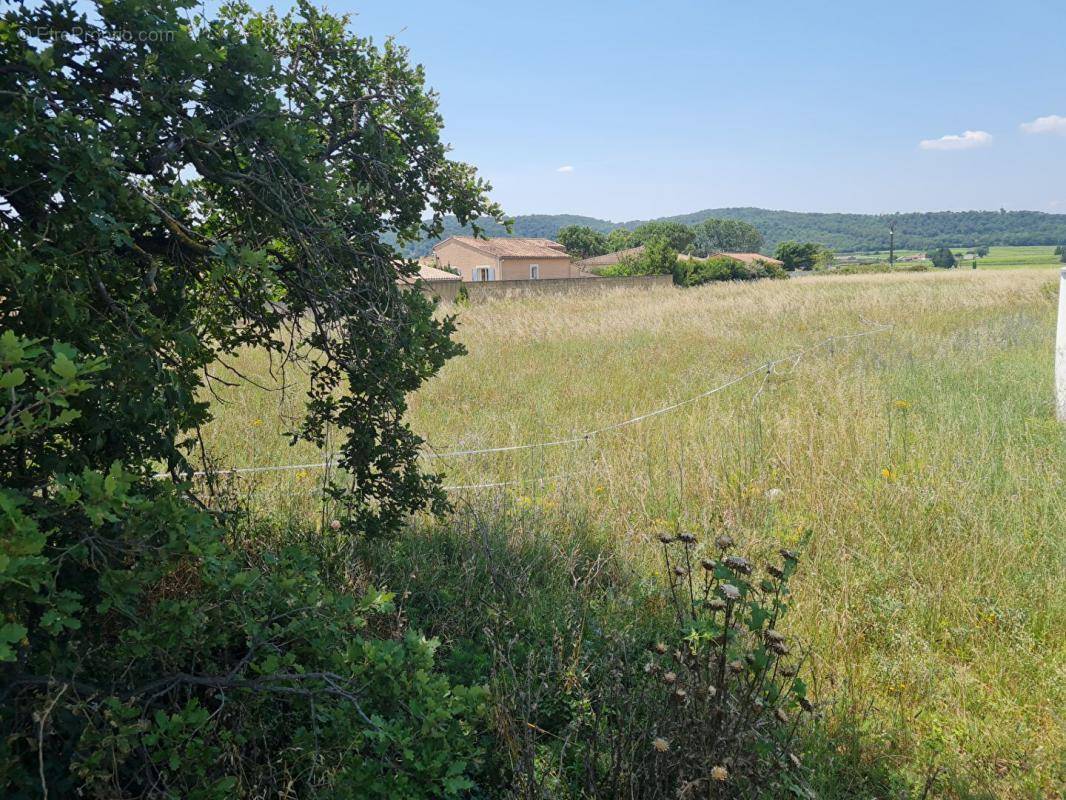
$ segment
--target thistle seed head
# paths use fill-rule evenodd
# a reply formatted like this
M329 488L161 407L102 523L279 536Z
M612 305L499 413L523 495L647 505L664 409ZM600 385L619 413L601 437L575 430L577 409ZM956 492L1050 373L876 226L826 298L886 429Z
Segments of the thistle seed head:
M724 560L725 565L736 572L747 575L751 574L753 568L749 560L739 556L727 556Z

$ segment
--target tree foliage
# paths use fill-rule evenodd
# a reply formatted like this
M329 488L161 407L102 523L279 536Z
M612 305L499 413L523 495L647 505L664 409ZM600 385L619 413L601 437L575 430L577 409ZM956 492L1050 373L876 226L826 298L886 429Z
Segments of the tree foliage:
M413 510L445 508L439 480L418 468L419 440L403 422L407 396L457 352L449 318L434 318L431 302L400 284L417 270L389 245L441 234L444 216L502 219L471 166L448 160L434 97L403 49L388 40L380 48L347 32L348 21L301 3L285 17L227 3L213 17L198 17L187 0L101 0L60 2L9 7L0 24L0 142L7 158L0 174L0 356L5 403L0 434L0 574L2 686L0 768L16 797L51 787L53 795L215 797L326 793L348 796L442 796L462 792L475 750L466 722L478 709L478 697L431 675L432 645L414 636L380 639L361 632L389 600L348 580L330 580L306 549L266 545L246 533L258 524L241 513L212 514L180 479L193 468L200 427L211 418L204 396L226 378L228 358L245 346L269 350L279 370L296 362L312 377L305 417L291 434L320 445L336 440L341 473L331 490L342 511L337 533L316 535L321 549L342 548L343 536L388 534ZM161 467L178 482L151 479Z
M949 247L941 247L926 253L926 256L932 263L934 267L941 268L951 268L956 266L957 260L956 256Z
M608 277L622 277L666 274L671 275L676 272L678 261L677 253L665 237L658 236L650 239L644 243L642 251L637 255L622 258L618 263L602 269L599 274Z
M643 224L635 228L629 238L629 247L647 244L656 239L662 239L674 252L687 252L692 245L695 239L694 231L688 226L680 223L667 221L651 221Z
M810 270L824 262L827 252L823 247L815 243L809 242L804 243L789 241L780 243L775 252L775 258L783 262L785 269L790 271L797 270Z
M964 241L976 246L1058 245L1066 238L1066 214L1050 214L1032 211L1013 211L921 212L886 215L798 212L750 208L717 208L701 210L660 220L693 226L709 218L740 221L754 226L764 237L762 252L771 252L783 241L813 241L839 252L887 251L890 244L889 225L896 225L895 244L897 249L926 250L943 245L950 246ZM586 226L609 235L614 229L633 230L646 223L640 220L620 223L589 217L569 215L527 215L514 218L514 235L553 238L561 227L574 224ZM451 217L445 220L445 236L470 232ZM430 252L434 241L425 240L410 244L408 252L419 255ZM504 225L493 226L491 220L481 220L491 235L508 235Z
M702 259L678 260L675 282L680 285L688 287L716 281L751 280L766 278L786 278L787 274L783 268L766 261L757 261L750 265L726 256L714 256Z
M718 252L760 252L764 244L763 236L755 227L745 222L734 220L709 218L693 226L694 239L693 254L706 257Z
M600 255L609 252L607 248L607 238L604 234L585 226L572 225L560 229L554 239L566 248L568 254L577 259L582 259Z

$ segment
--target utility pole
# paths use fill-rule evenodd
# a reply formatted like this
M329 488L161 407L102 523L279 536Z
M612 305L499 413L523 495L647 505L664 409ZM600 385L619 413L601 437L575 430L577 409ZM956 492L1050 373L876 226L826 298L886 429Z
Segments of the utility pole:
M890 270L893 268L895 259L894 252L894 236L896 224L895 218L890 222L890 247L889 266Z

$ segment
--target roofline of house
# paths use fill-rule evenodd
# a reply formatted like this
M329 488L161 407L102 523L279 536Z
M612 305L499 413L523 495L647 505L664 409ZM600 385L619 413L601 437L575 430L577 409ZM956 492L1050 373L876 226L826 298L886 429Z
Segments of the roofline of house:
M571 260L569 255L564 251L557 251L557 254L549 256L545 255L531 255L527 256L517 255L498 255L489 250L466 241L462 241L459 237L453 235L439 242L432 247L435 254L437 248L450 241L455 240L456 244L467 247L480 253L493 257L498 261L506 259L534 259L541 260L555 258ZM499 238L541 238L539 237L496 237ZM545 245L541 245L546 249L554 249Z

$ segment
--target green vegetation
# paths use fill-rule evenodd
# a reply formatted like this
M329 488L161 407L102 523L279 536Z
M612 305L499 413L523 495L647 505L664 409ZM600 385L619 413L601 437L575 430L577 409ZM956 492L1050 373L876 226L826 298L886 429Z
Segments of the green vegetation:
M675 273L675 283L688 287L696 286L715 281L746 280L769 278L787 278L787 273L782 267L762 261L749 265L728 257L712 257L704 259L682 259L678 261Z
M954 253L947 247L941 247L926 253L926 258L931 262L934 267L941 268L952 268L956 266L960 257Z
M744 222L711 218L693 225L694 240L691 252L697 256L706 257L718 252L746 252L757 253L762 250L764 243L763 235L753 226Z
M837 252L887 251L889 246L889 224L894 221L896 226L896 249L924 251L938 247L1011 246L1057 245L1066 240L1066 215L1026 211L929 212L880 215L833 213L807 213L748 208L717 208L657 220L694 226L709 218L741 222L755 227L764 238L765 251L770 252L783 241L814 241ZM633 230L646 223L642 221L616 223L593 218L568 215L531 215L515 217L513 235L553 238L565 225L582 225L605 234L619 228ZM428 240L409 245L410 254L422 255L430 251L433 241ZM444 237L470 231L446 219ZM505 227L486 222L485 227L489 235L508 235Z
M402 289L396 278L411 271L381 239L438 234L443 213L499 215L471 166L447 160L434 100L402 49L352 37L345 21L303 5L283 18L235 4L189 25L187 2L118 0L97 3L89 20L78 2L14 6L5 12L0 43L6 83L0 106L0 142L8 158L0 177L0 388L0 509L0 779L5 797L55 796L205 798L301 796L412 798L458 796L469 789L484 752L479 732L485 689L455 683L434 667L435 643L397 625L392 597L352 574L352 538L388 535L420 509L445 510L445 493L418 466L421 441L404 422L406 396L461 350L422 294ZM245 348L308 376L304 407L290 420L291 440L335 446L348 482L322 486L333 519L322 531L309 519L283 524L266 511L252 512L213 480L193 491L188 460L211 417L210 391L238 379L230 360ZM48 29L71 34L33 45L19 31ZM130 40L127 30L172 31L175 36ZM438 217L421 219L430 197Z
M570 225L560 229L554 238L565 247L568 253L575 259L582 259L603 254L609 252L607 238L604 234L585 226Z
M1058 794L1066 735L1058 710L1066 704L1059 668L1065 657L1066 581L1062 571L1066 514L1061 472L1066 440L1054 419L1051 369L1057 276L1045 270L977 270L839 276L812 273L800 280L718 284L695 288L500 301L461 309L457 336L467 350L415 395L408 419L440 451L560 439L693 397L747 370L836 334L864 329L863 319L894 323L892 332L827 346L695 403L571 446L435 460L449 486L527 480L519 485L453 492L459 515L431 529L417 524L395 550L383 542L364 564L377 582L400 595L410 590L409 619L443 642L438 655L456 683L468 686L495 669L489 693L515 709L508 686L479 633L491 619L492 638L538 658L517 671L531 706L587 708L586 675L605 658L599 644L616 629L653 643L664 605L659 533L693 531L705 547L724 530L761 569L781 547L800 549L802 570L790 581L795 604L782 628L809 655L807 684L823 720L802 733L805 777L818 798L914 798L930 783L927 797L1028 799ZM218 419L204 434L212 458L225 465L307 463L323 455L280 435L299 398L246 385L223 390ZM317 517L318 472L237 477L239 493L272 509ZM573 717L553 710L540 716L499 714L507 743L553 753ZM247 354L238 365L251 381L275 387L266 357ZM557 760L540 758L548 787ZM516 727L523 717L543 730Z
M784 268L790 271L799 270L804 271L826 266L832 261L832 253L825 248L815 243L787 241L779 244L775 251L775 258L783 262Z

